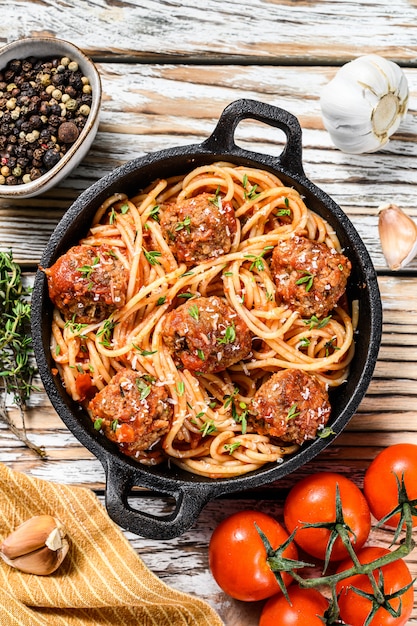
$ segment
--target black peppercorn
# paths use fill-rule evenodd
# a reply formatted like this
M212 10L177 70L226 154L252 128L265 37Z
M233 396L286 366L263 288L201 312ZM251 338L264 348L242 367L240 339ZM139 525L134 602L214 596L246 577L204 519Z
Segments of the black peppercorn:
M43 157L43 163L48 170L55 166L59 161L60 157L59 153L52 149L48 149L45 153Z

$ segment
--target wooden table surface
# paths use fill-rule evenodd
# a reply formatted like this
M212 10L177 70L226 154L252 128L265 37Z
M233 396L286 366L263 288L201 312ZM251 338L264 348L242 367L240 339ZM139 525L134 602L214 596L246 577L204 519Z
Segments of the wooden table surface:
M150 151L203 141L212 131L218 117L227 104L239 98L251 98L282 107L297 116L303 129L303 159L306 175L333 198L350 217L367 246L378 273L383 305L383 337L378 361L369 390L348 427L324 453L286 479L258 491L208 503L190 531L170 541L151 540L125 533L146 564L169 585L207 599L218 611L226 625L256 626L261 605L235 602L222 594L208 571L207 548L212 529L226 515L250 506L280 517L286 490L299 478L320 470L340 471L361 486L366 466L385 445L417 441L417 257L403 272L389 272L380 247L377 227L379 206L394 201L417 221L417 0L331 1L223 0L138 0L134 2L103 0L58 0L50 2L0 0L0 45L25 36L44 35L66 39L79 46L96 61L102 79L103 95L99 130L91 150L79 167L61 185L34 199L13 201L0 199L0 248L12 252L30 280L54 226L80 192L116 166ZM336 150L324 128L319 105L320 92L342 63L369 52L379 54L402 65L411 90L408 115L388 145L376 154L350 156ZM33 395L26 419L30 439L47 450L48 458L43 462L19 442L4 425L0 425L0 461L15 469L47 480L90 487L102 497L105 479L100 463L82 447L59 419L43 392ZM247 120L239 125L235 140L250 150L279 155L284 147L283 133ZM373 537L381 545L388 546L393 534L380 529ZM157 513L164 503L150 493L147 505ZM417 573L417 557L415 551L407 559L414 577ZM417 603L409 623L417 625Z

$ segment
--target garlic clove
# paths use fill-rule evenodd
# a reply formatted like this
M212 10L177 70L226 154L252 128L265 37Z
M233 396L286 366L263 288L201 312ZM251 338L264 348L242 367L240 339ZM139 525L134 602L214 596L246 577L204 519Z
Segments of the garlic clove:
M66 530L59 520L49 515L42 515L32 517L22 524L4 540L0 548L0 557L8 564L27 573L42 575L50 574L58 568L68 552L69 544L66 538Z
M56 571L63 561L69 549L69 543L64 537L60 544L60 548L56 550L52 550L46 546L35 551L18 557L14 559L9 559L6 557L2 556L3 560L9 565L25 573L40 575L48 575Z
M382 250L388 265L391 270L397 270L408 265L417 254L417 225L404 211L394 204L388 204L379 208L379 216L378 227Z

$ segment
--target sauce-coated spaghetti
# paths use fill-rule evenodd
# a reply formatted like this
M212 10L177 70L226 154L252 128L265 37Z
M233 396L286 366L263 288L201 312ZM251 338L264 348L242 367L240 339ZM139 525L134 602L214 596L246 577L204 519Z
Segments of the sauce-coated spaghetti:
M307 208L297 190L285 186L274 174L258 169L220 162L196 168L187 175L157 181L131 199L121 193L110 197L96 212L88 234L49 269L45 269L54 310L51 349L61 379L71 397L87 407L95 428L140 463L155 464L167 459L191 472L215 478L241 475L296 451L303 442L324 432L330 411L327 389L344 383L354 351L353 336L354 326L344 291L351 267L348 259L342 254L337 236L323 219Z

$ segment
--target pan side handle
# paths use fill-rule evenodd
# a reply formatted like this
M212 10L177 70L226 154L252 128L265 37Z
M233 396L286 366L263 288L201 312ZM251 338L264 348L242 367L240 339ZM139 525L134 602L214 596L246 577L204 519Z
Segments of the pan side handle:
M119 464L116 460L108 459L105 468L107 476L105 498L107 511L112 520L126 530L147 538L156 539L170 539L178 536L192 527L204 506L213 496L209 489L205 489L205 485L188 483L183 486L170 481L159 479L158 484L158 496L168 495L175 499L175 508L171 514L158 516L131 507L128 500L132 487L139 486L151 489L155 492L154 476L144 473L137 480L137 473L124 464Z
M280 156L276 158L279 166L290 174L297 174L304 177L305 175L302 163L302 131L298 119L292 114L281 108L258 101L247 99L241 99L233 102L224 109L213 132L201 145L213 152L227 152L241 155L242 152L235 143L234 137L237 126L243 119L253 119L280 129L285 133L287 142ZM268 156L269 161L274 157ZM260 154L254 153L259 158Z

